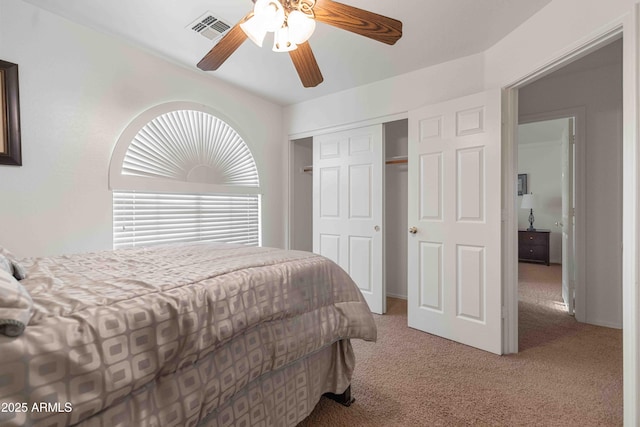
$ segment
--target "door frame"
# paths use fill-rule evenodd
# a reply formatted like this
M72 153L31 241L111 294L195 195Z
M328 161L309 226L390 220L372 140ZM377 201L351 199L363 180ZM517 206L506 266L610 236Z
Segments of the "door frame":
M629 12L587 40L565 51L543 66L513 82L502 87L503 123L502 141L503 147L502 217L503 221L502 282L504 309L503 348L505 353L518 352L517 242L516 187L517 164L516 129L518 118L518 90L525 85L542 77L618 38L623 36L623 233L623 361L624 425L637 425L640 420L638 404L640 393L640 292L637 288L640 266L639 252L640 234L640 201L638 192L640 187L640 154L638 125L639 99L638 89L639 79L638 59L640 6L635 2Z
M575 118L575 145L574 174L574 184L575 212L574 216L575 224L574 244L575 298L574 310L576 320L584 323L586 310L585 288L586 274L586 223L585 219L586 205L586 151L585 147L586 139L586 107L581 106L570 108L521 116L517 124L524 124L559 119ZM517 141L514 141L514 147L517 171L518 147ZM516 226L517 224L517 213L516 215Z

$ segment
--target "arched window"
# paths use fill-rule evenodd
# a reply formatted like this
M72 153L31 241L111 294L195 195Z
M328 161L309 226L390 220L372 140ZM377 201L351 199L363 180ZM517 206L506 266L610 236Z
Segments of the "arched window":
M109 184L113 194L113 232L114 248L142 246L176 242L215 241L253 245L261 245L260 216L260 194L258 170L250 149L238 132L216 113L201 105L190 103L168 103L153 108L141 114L125 129L118 141L111 158Z

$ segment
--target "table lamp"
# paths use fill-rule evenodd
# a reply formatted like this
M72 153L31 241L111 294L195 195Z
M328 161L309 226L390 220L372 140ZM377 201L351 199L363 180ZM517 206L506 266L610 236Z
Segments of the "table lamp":
M534 219L533 209L535 204L535 200L533 194L524 194L522 197L521 208L530 210L528 221L529 220L530 225L527 231L535 231L537 230L533 227Z

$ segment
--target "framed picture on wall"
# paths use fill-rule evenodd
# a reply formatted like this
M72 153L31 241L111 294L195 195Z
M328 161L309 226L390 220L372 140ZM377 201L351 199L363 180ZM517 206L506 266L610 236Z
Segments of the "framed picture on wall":
M517 188L517 192L518 196L520 196L528 193L527 184L527 174L518 174Z
M21 155L20 122L19 115L18 69L18 65L8 62L0 60L0 165L15 165L19 166L22 164Z

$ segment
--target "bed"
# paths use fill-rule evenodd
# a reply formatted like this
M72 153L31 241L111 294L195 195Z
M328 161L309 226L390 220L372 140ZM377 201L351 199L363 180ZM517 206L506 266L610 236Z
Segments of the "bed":
M95 426L294 426L307 416L323 394L348 392L355 361L349 339L376 340L375 322L358 288L344 271L327 259L311 253L278 249L202 243L146 248L139 248L12 261L23 268L27 276L18 282L32 302L29 324L19 336L0 336L0 425Z

